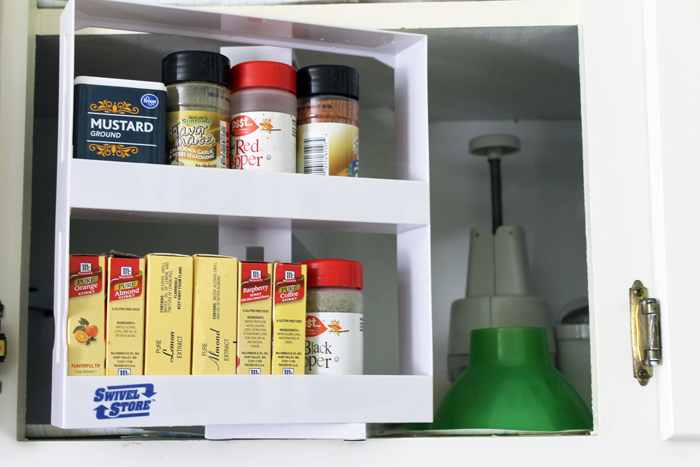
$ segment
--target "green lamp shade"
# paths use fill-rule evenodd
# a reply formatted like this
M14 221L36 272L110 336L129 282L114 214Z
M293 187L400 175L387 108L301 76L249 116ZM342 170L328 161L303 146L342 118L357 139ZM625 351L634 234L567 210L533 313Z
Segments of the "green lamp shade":
M546 331L542 328L513 327L477 329L471 332L471 351L470 363L466 370L451 387L436 413L431 428L435 430L484 429L532 431L592 430L592 414L572 385L555 369L550 360Z

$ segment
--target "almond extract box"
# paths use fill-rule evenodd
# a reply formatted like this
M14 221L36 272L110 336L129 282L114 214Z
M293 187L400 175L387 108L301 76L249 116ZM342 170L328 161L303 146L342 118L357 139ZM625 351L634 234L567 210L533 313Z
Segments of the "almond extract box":
M161 164L165 164L165 141L166 89L163 83L79 76L74 80L74 123L73 148L74 158Z
M68 360L68 376L105 376L105 255L71 255L69 261L69 289L67 334Z
M272 302L272 267L271 263L255 262L239 262L239 269L238 332L238 375L271 375Z
M113 253L108 259L107 276L108 289L106 294L107 300L106 375L124 376L143 375L144 332L145 320L145 259L136 256Z
M192 326L193 260L191 256L167 254L148 254L146 258L146 319L144 365L146 375L189 375L191 370Z
M237 354L238 262L236 258L211 255L194 255L193 340L192 375L233 375L237 373Z

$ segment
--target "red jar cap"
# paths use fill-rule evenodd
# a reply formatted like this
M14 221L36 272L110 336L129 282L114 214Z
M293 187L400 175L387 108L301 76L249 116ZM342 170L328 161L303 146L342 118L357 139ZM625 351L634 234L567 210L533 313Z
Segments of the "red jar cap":
M241 63L231 68L231 91L233 92L244 88L255 87L269 87L280 88L291 92L296 95L296 72L294 68L288 65L279 62L263 61L253 61Z
M359 289L363 289L363 275L362 264L356 261L333 259L320 259L300 262L307 266L308 287L353 287Z

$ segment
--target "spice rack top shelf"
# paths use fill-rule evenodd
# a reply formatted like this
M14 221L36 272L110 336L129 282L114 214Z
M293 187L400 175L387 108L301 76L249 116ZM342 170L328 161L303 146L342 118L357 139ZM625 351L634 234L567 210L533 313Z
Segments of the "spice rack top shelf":
M69 198L72 219L156 221L212 224L236 227L323 229L376 233L401 233L430 223L429 186L428 182L316 176L309 175L198 168L73 159L71 163Z

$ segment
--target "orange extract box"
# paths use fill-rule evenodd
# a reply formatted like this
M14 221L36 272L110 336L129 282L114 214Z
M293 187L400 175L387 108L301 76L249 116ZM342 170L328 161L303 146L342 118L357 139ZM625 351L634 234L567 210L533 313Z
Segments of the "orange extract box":
M194 255L193 341L192 375L215 375L219 374L232 375L237 373L236 357L237 353L238 263L237 258L211 255Z
M107 276L108 280L107 303L106 375L128 376L135 375L143 375L144 332L145 310L145 259L136 256L113 253L108 259Z
M274 263L273 334L272 374L287 375L303 375L305 370L306 300L306 279L307 265Z
M148 254L146 258L146 321L144 363L146 375L189 375L191 370L193 261L191 256L167 254Z
M269 375L271 371L272 305L271 295L272 275L272 265L268 263L256 262L239 262L239 269L238 334L238 374L251 375Z
M69 293L67 334L68 354L68 376L98 376L105 375L105 255L71 255L69 262Z

